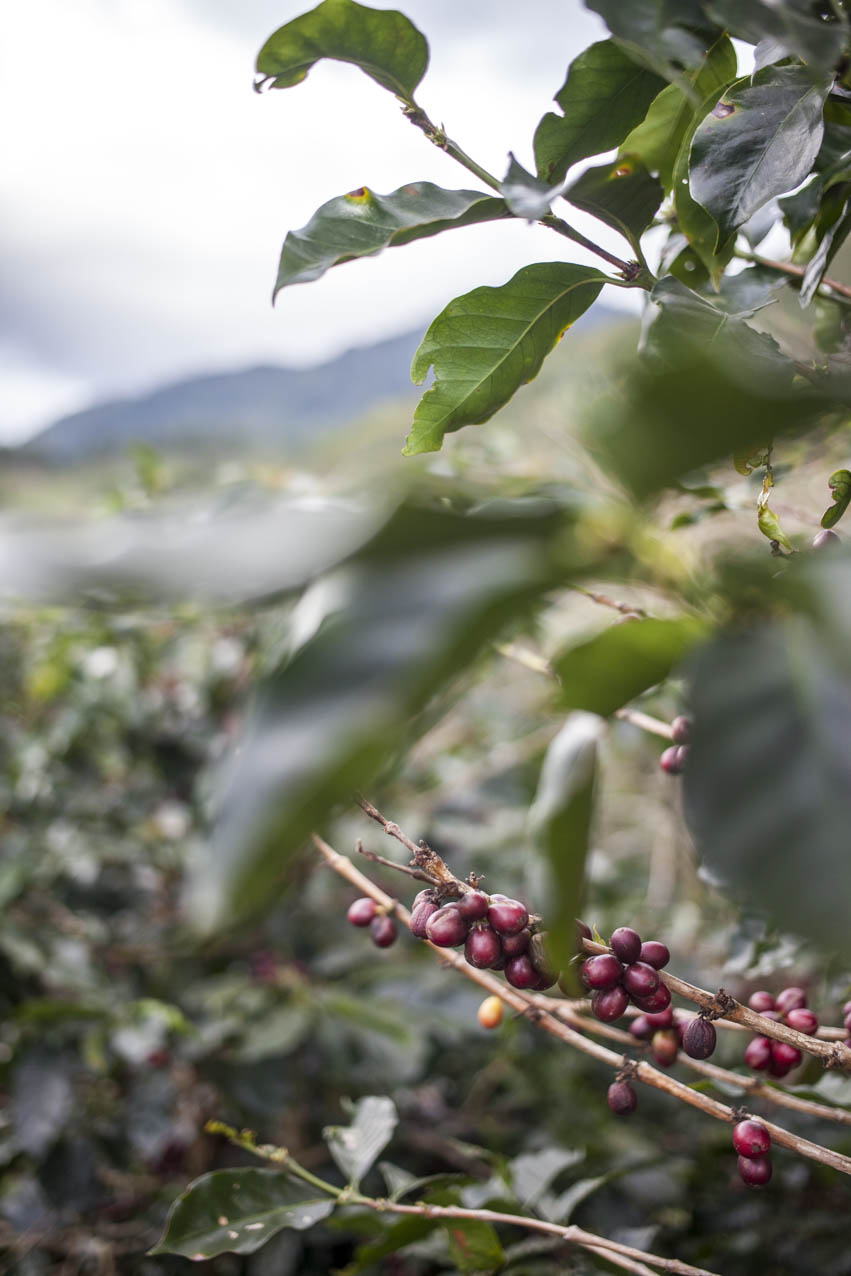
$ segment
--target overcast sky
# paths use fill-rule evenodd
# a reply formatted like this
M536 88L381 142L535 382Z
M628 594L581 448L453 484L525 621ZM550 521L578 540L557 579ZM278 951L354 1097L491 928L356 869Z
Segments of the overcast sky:
M262 363L308 363L427 322L453 295L482 283L501 284L524 263L563 256L566 242L538 227L506 224L462 230L334 269L322 281L285 290L273 311L269 299L285 231L302 226L321 202L364 184L384 194L411 180L428 179L451 188L477 185L470 175L433 147L404 119L394 98L352 66L323 62L296 88L257 95L251 90L255 52L274 29L311 6L298 0L27 0L6 9L0 61L0 112L6 124L0 173L2 301L0 315L0 442L20 438L61 414L106 397L131 394L185 374ZM486 167L502 175L508 148L531 167L533 129L562 82L568 61L605 30L578 0L526 0L522 7L497 0L395 0L429 38L432 64L417 95L425 109ZM595 231L595 237L621 252L620 240ZM612 288L606 298L614 304L632 299ZM570 245L571 260L592 261Z

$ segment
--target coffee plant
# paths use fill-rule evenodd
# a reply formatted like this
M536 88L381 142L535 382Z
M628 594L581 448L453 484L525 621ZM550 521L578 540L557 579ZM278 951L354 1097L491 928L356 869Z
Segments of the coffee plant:
M333 197L283 242L274 294L386 249L492 222L538 223L565 254L449 300L425 331L411 370L423 390L404 445L407 478L324 478L309 500L294 480L175 519L182 494L162 491L99 534L117 548L94 554L88 525L53 536L16 525L3 541L4 794L2 1078L9 1100L2 1147L1 1239L17 1271L184 1272L187 1259L216 1274L504 1272L850 1273L846 1179L851 1172L851 860L851 565L841 523L851 499L848 459L851 184L851 15L844 0L586 0L611 33L575 57L531 139L507 137L505 172L487 172L417 100L430 57L426 38L402 12L326 0L273 33L258 54L256 90L295 88L323 58L360 67L426 142L465 170L463 189L414 180L387 195L365 186ZM643 298L638 352L606 344L602 375L536 432L537 390L583 335L570 329L614 287Z

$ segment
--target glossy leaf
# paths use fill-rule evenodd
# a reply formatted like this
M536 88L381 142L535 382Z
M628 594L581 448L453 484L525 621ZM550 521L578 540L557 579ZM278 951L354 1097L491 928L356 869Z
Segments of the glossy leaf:
M809 0L709 0L705 7L709 15L730 31L731 35L755 44L770 44L770 50L763 49L757 63L757 69L767 64L767 57L773 62L791 54L814 67L828 72L838 63L849 37L848 16L837 6L831 6L833 21L826 21L818 12L818 7Z
M565 192L565 197L570 203L602 221L622 234L637 252L641 234L651 222L663 198L664 193L661 184L632 156L624 155L612 163L587 169Z
M643 121L629 133L620 146L619 155L637 157L648 171L657 175L665 191L671 191L675 162L686 133L695 115L695 94L699 102L720 91L736 76L737 64L735 51L728 37L723 35L707 52L700 67L687 77L692 90L690 95L677 84L667 85L652 102Z
M303 228L288 233L282 249L274 295L286 286L318 279L331 267L444 231L509 216L505 202L479 191L443 189L428 182L414 182L406 185L387 195L379 195L365 187L333 199L321 206Z
M809 622L799 619L756 626L720 639L702 651L694 667L691 691L694 731L685 779L686 813L706 867L733 890L766 911L779 926L807 936L830 953L851 951L846 906L851 888L851 861L847 853L847 832L851 815L851 682L848 677L847 636L841 648L831 647Z
M807 176L818 153L823 133L822 109L833 78L823 76L814 81L810 70L800 66L769 67L735 83L695 130L690 149L690 189L693 197L713 218L718 225L721 242L767 202L796 186Z
M492 1225L481 1220L452 1219L444 1224L449 1246L450 1257L456 1268L460 1273L492 1272L501 1267L505 1259L501 1243Z
M552 662L560 681L558 701L562 708L583 709L607 717L649 688L663 681L703 636L705 627L695 618L667 620L647 619L612 625L592 638L559 651Z
M648 106L665 83L657 74L637 65L613 40L604 40L591 45L570 64L565 82L555 98L564 114L547 113L537 127L534 140L535 157L538 175L549 183L560 182L574 162L616 147L623 138L642 118Z
M585 6L599 13L622 48L635 62L652 69L670 81L682 81L682 70L699 67L708 46L722 33L707 17L700 0L587 0Z
M335 1206L332 1198L319 1195L307 1185L295 1181L279 1169L239 1168L213 1172L196 1179L172 1205L163 1235L150 1254L178 1254L198 1261L228 1252L252 1254L285 1227L305 1231L329 1216Z
M319 587L328 597L324 622L259 688L256 710L222 776L220 811L209 852L196 864L189 890L190 914L201 930L228 924L281 889L283 868L315 828L323 828L335 804L368 786L396 747L409 721L448 677L463 669L506 620L524 614L552 581L553 566L546 546L564 520L551 506L538 503L467 516L440 509L422 508L413 502L399 510L365 548Z
M395 1104L385 1096L368 1096L359 1100L353 1107L351 1124L344 1127L326 1127L323 1134L334 1160L350 1185L357 1187L389 1142L398 1122Z
M500 187L505 203L514 215L532 221L539 219L547 214L553 201L561 192L561 184L551 185L547 182L529 173L516 159L513 153L509 153L509 166L505 177Z
M541 770L536 796L529 813L529 831L537 852L530 871L532 897L547 901L546 910L548 933L547 946L556 969L567 969L575 950L575 918L579 915L584 885L585 867L594 802L598 747L606 732L605 720L594 714L574 711L548 747Z
M829 266L851 231L851 198L843 204L842 213L824 233L815 252L807 264L800 291L800 305L805 308L811 302Z
M689 183L689 159L692 140L697 129L714 107L718 98L717 88L700 104L685 132L674 166L672 180L672 193L677 223L679 229L706 270L714 286L718 287L734 248L734 236L729 236L724 243L719 243L718 227L712 216L693 198Z
M270 36L258 55L256 69L261 78L256 88L271 80L271 88L287 88L302 82L316 62L324 58L354 63L378 83L409 103L428 65L428 46L424 37L408 18L396 10L373 9L350 0L324 0L317 7L281 27Z
M422 382L433 365L436 383L427 391L418 405L405 449L406 456L439 449L445 434L489 419L524 384L533 378L562 335L596 299L607 277L598 270L567 263L554 262L525 266L503 287L481 287L454 299L431 324L414 358L411 376L416 383Z

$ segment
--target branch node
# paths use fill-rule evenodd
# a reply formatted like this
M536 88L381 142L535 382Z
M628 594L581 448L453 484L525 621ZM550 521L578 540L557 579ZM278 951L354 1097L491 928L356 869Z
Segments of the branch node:
M712 1007L702 1008L699 1012L700 1016L710 1021L728 1016L735 1009L738 1004L734 998L722 988L719 988L715 996Z
M638 1063L628 1056L624 1055L622 1066L616 1074L615 1079L616 1082L630 1081L639 1079L639 1072Z

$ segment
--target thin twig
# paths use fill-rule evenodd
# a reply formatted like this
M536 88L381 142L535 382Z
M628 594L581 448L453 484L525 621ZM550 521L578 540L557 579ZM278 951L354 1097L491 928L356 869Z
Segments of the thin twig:
M671 724L640 711L627 708L622 708L615 711L615 717L628 722L649 733L668 739L673 739L673 729Z
M440 884L438 879L421 869L400 864L385 858L365 848L359 838L356 843L356 849L359 854L364 856L367 860L410 876L415 879L435 886Z
M597 604L616 610L622 614L644 618L648 617L646 611L639 606L614 599L601 592L590 590L578 585L571 585L572 588Z
M807 268L790 263L768 258L752 253L739 252L735 254L743 259L787 275L798 280L803 280ZM828 288L834 293L843 298L851 300L851 286L823 275L821 280L820 287Z

